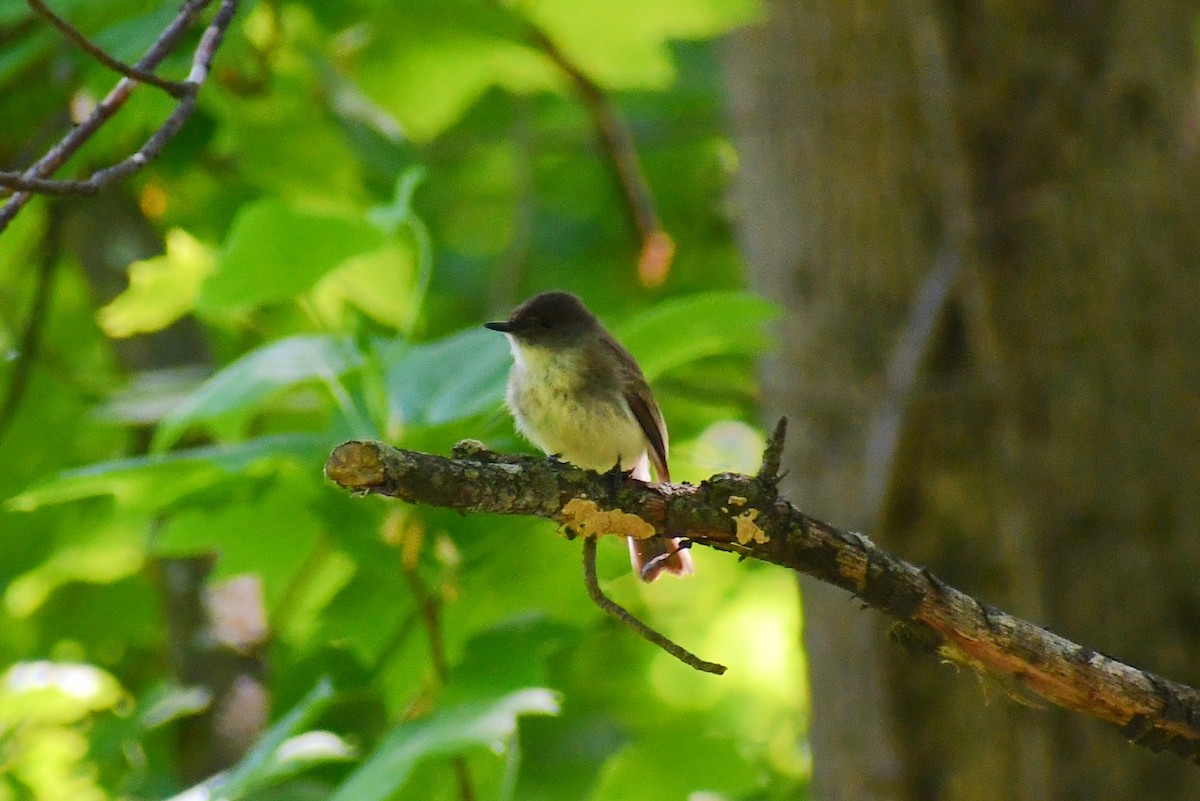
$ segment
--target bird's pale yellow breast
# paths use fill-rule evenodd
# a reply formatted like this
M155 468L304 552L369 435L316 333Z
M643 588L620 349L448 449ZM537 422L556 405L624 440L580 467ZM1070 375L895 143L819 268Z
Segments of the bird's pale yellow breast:
M577 349L551 349L519 343L510 337L514 363L509 380L506 400L520 432L543 451L585 468L601 471L611 469L620 460L623 469L632 469L646 453L647 443L644 434L617 387L610 393L600 394L585 385L585 353Z

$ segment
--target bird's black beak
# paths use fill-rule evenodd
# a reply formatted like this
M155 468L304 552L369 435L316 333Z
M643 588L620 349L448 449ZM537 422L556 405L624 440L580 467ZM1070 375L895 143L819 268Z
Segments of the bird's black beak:
M505 333L508 333L512 331L512 326L510 322L506 321L497 321L495 322L488 322L484 324L484 327L488 329Z

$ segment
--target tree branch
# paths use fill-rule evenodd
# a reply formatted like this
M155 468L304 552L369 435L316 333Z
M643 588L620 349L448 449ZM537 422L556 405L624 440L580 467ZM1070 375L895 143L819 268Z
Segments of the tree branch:
M24 171L0 172L0 188L15 191L0 211L0 232L4 231L8 224L35 194L94 194L140 170L156 157L194 111L198 92L208 76L212 60L236 11L238 0L223 0L196 48L188 77L182 82L154 81L155 85L175 94L174 87L178 88L178 103L172 113L136 153L114 165L96 172L86 180L53 180L48 178L73 155L110 119L120 110L132 92L178 45L196 17L213 0L186 0L176 16L136 64L130 68L107 56L124 76L96 106L88 118L73 128L39 160ZM45 9L45 14L63 31L71 31L81 39L83 35ZM45 8L36 0L28 0L34 9ZM95 46L89 43L84 49L95 55ZM75 35L67 34L77 43Z
M844 589L898 621L897 633L906 641L998 681L1015 695L1036 698L1114 724L1131 740L1152 750L1167 751L1200 764L1200 691L1138 669L987 605L937 579L931 572L890 555L859 533L841 530L807 515L776 495L776 476L720 473L697 485L649 484L629 479L613 493L612 478L548 458L494 454L475 441L459 443L451 458L398 449L372 441L350 441L336 447L326 463L325 474L344 488L363 494L384 494L407 501L468 511L535 516L557 521L570 534L588 537L601 535L686 537L697 543L797 570ZM767 466L774 469L783 434L781 425L768 448Z
M162 78L149 71L120 61L92 42L72 25L53 11L41 0L27 0L28 4L34 12L49 22L71 42L105 66L136 81L156 86L176 98L181 98L188 90L183 83Z

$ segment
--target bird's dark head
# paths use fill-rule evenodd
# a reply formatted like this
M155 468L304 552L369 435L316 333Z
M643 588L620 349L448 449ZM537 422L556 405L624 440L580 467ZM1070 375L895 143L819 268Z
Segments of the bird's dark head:
M542 347L568 347L578 345L588 335L600 328L600 324L578 297L567 292L553 291L536 295L517 307L506 321L485 323L486 328L506 333L522 343Z

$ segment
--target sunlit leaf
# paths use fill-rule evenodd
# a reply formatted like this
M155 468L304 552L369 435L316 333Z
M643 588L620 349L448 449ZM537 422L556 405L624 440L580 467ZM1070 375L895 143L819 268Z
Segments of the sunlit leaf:
M216 269L202 288L198 306L205 310L236 309L289 300L311 288L318 280L350 257L376 250L384 243L383 234L365 220L300 210L278 200L266 200L243 208L234 222Z
M131 575L142 567L144 560L143 542L145 522L131 516L93 519L91 525L54 550L48 558L32 569L12 579L3 594L5 610L14 617L25 617L38 610L54 591L71 582L109 583Z
M211 701L211 690L202 686L182 686L172 683L164 683L153 688L137 702L136 723L148 730L162 726L178 719L195 715L207 709Z
M538 688L528 688L497 698L442 708L425 719L403 723L391 731L376 750L341 786L331 801L382 801L390 797L405 784L418 764L425 758L455 754L482 747L498 751L514 733L519 715L556 715L560 704L552 691Z
M676 725L660 730L626 746L605 766L593 797L607 801L643 801L647 799L730 798L754 797L754 791L760 791L763 778L759 770L735 747L732 739L719 733L697 731L675 721ZM665 745L663 737L670 741L670 747ZM662 769L665 761L671 769Z
M391 20L381 21L378 38L366 52L387 51L388 58L363 58L358 78L365 91L383 107L393 112L411 138L427 141L452 124L492 86L500 86L520 93L553 88L563 80L546 59L520 39L520 29L502 9L476 0L408 0Z
M288 762L280 753L285 743L321 714L333 699L333 687L327 679L322 679L308 694L263 734L252 749L230 770L220 788L221 796L231 801L242 796L256 786L260 786L274 779L274 773Z
M354 538L344 538L345 551L354 561L347 566L353 568L352 578L347 576L321 611L320 623L316 636L343 649L364 665L375 664L380 656L388 647L402 621L417 618L411 591L402 574L399 553L374 535Z
M356 749L343 738L329 731L313 730L296 735L284 741L274 753L265 768L264 775L268 777L273 784L316 766L333 762L343 762L352 760L356 754Z
M322 93L311 70L297 67L308 58L291 49L293 60L286 66L277 63L271 77L272 92L248 95L236 92L201 92L201 102L219 125L213 146L217 157L235 161L238 188L254 187L253 197L268 197L297 202L341 205L361 194L362 164L356 160L329 109L329 97L317 102ZM275 14L254 6L248 8L247 25L258 32L256 38L274 38ZM222 46L221 55L232 63L248 62L262 52L259 48L231 37ZM211 202L224 202L227 194L225 180L215 187L217 194Z
M705 303L699 292L740 286L744 270L722 205L737 161L724 126L717 48L689 41L727 30L753 8L748 0L514 0L367 0L355 3L241 3L190 120L126 189L78 214L36 197L0 237L0 388L12 379L42 254L62 254L25 395L0 444L10 455L0 485L0 528L0 666L43 658L99 664L137 693L89 716L13 735L0 723L0 798L165 798L180 790L179 728L224 697L171 683L160 583L174 579L172 559L213 554L212 580L245 570L262 583L273 633L265 653L248 653L281 713L326 674L345 692L321 719L272 731L250 761L186 793L190 801L328 801L330 797L446 800L460 796L450 755L467 755L475 797L508 801L613 798L784 798L776 783L762 788L727 769L743 758L777 776L780 754L800 753L805 716L781 700L804 676L793 660L765 670L793 629L774 607L746 606L737 577L754 570L719 553L696 553L700 581L644 586L630 574L624 542L602 542L599 569L607 592L675 640L732 667L726 678L692 676L596 610L580 582L578 543L564 542L550 522L410 507L385 498L354 498L321 479L321 462L340 438L385 432L392 443L443 454L465 436L505 449L522 447L501 401L511 360L504 337L478 326L538 289L565 288L583 295L643 361L673 432L674 473L696 478L752 451L747 437L697 436L710 424L751 414L763 318L738 295ZM0 0L0 18L16 26L0 48L0 149L23 171L69 126L63 116L103 97L120 77L78 50L20 0ZM665 285L649 294L635 279L638 237L608 155L573 84L528 32L530 18L604 90L630 132L658 213L680 248ZM52 8L117 55L134 62L180 0L54 0ZM78 178L133 153L169 113L175 99L144 85L55 177ZM561 692L574 717L525 717L509 707L483 719L514 692L544 686ZM183 77L212 5L158 74ZM129 289L97 316L113 287L95 267L135 264ZM206 441L242 443L140 457L157 427L156 448ZM188 315L186 335L139 336ZM446 677L431 663L431 638L442 638ZM795 596L779 590L767 599L794 611ZM406 522L401 534L385 523L398 508ZM544 689L534 702L515 706L552 709ZM349 743L373 758L357 768ZM746 657L726 660L727 640ZM62 218L61 243L46 238Z
M755 18L759 11L757 0L658 0L650 4L639 0L610 0L606 2L581 3L570 0L531 0L521 6L555 41L571 61L599 83L610 88L665 88L676 76L669 45L672 40L704 38L728 31Z
M165 255L131 264L129 268L129 288L97 313L98 323L110 337L119 338L162 329L193 309L201 285L213 268L214 258L210 250L185 231L176 228L167 234Z
M17 724L61 724L77 721L96 711L113 707L121 699L123 692L118 682L104 670L89 664L38 661L17 663L8 668L0 678L0 731Z
M345 313L345 306L352 305L376 321L398 330L406 330L411 326L416 308L415 281L416 264L413 252L398 241L390 241L377 250L352 257L320 280L313 290L313 304L322 319L336 325L340 323Z

